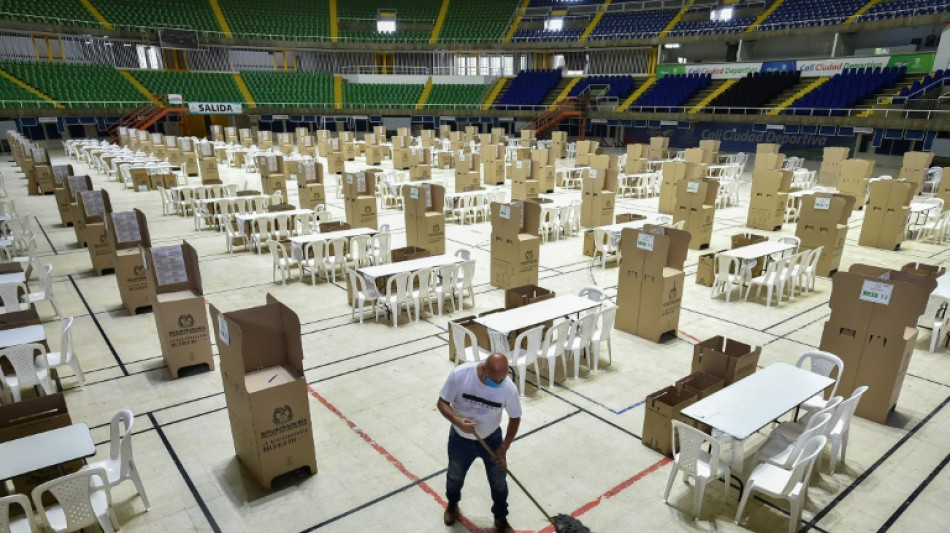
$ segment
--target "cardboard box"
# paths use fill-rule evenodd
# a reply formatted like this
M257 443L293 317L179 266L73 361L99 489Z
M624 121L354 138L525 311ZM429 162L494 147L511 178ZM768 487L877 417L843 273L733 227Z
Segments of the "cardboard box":
M698 172L695 164L683 162L666 162L661 165L662 179L660 188L658 212L672 215L676 207L676 185L679 181L696 177L700 178L704 176L697 176Z
M856 201L855 205L857 209L862 209L867 200L868 181L871 177L874 167L874 161L857 159L849 159L841 163L840 175L838 179L837 187L839 193L849 195L854 197Z
M216 157L201 157L198 161L199 172L202 180L202 184L221 184L221 182L218 166L218 162Z
M618 308L616 328L658 343L663 335L677 330L684 284L683 266L685 262L690 239L688 232L671 228L645 224L641 229L626 228L622 230L620 249L623 261L619 264L617 302Z
M297 184L298 188L298 197L301 208L310 209L315 209L317 205L326 204L326 200L324 182L323 167L321 163L314 161L306 161L298 164Z
M454 179L454 188L455 192L465 192L478 190L482 190L480 173L477 171L466 173L460 173L456 172Z
M758 143L756 147L756 154L775 154L779 153L781 148L780 144L766 143Z
M754 172L766 170L776 170L781 169L784 164L785 158L784 154L778 153L757 153L755 158L754 167Z
M511 309L552 298L556 295L553 291L534 285L524 285L526 286L515 287L506 289L505 294L505 309Z
M823 330L820 349L834 353L844 361L844 367L836 394L848 398L859 386L870 386L857 406L856 415L884 424L889 413L896 406L917 337L916 321L925 310L929 296L938 283L930 277L855 263L847 272L839 272L832 278L831 315Z
M715 206L719 188L719 180L709 179L699 180L682 180L677 183L676 196L676 206L673 217L674 223L685 221L684 228L691 236L689 247L696 250L703 249L709 246L713 229L715 213Z
M753 346L721 336L716 336L694 345L694 349L691 372L702 372L715 376L724 380L726 386L752 374L756 371L762 347Z
M186 241L181 244L161 247L142 248L150 284L152 306L164 359L173 377L177 378L182 368L206 364L210 370L214 369L207 314L204 301L197 252Z
M136 209L130 212L111 213L107 219L107 229L110 241L114 244L114 259L116 280L122 302L131 315L135 315L138 309L151 306L151 288L145 267L143 255L138 247L150 248L151 244L146 217L141 211Z
M393 263L428 257L432 255L428 250L413 246L408 246L401 248L393 249L391 252L392 261Z
M898 249L904 238L910 210L909 206L916 193L917 186L913 183L901 180L874 180L869 187L869 199L859 238L859 245L891 250Z
M511 197L512 201L524 201L536 199L538 198L540 186L538 181L528 179L530 180L517 181L513 181L511 187Z
M77 195L77 201L78 211L83 219L82 228L85 233L84 239L88 246L88 250L94 271L101 276L106 271L114 271L114 262L113 245L109 237L104 224L104 219L112 212L112 208L108 193L102 189L90 191L83 191Z
M701 286L712 287L715 279L715 256L720 252L711 252L699 256L697 274L696 273L695 283Z
M403 186L404 204L404 212L406 227L406 241L408 246L415 246L426 250L435 255L445 254L444 186L427 184Z
M332 152L327 155L327 171L331 174L343 174L345 171L345 166L343 154L340 152Z
M221 362L221 373L235 450L239 460L265 490L269 490L275 477L300 469L307 469L312 476L317 472L308 390L303 365L303 354L299 319L293 311L267 294L267 305L225 313L212 306L211 311Z
M947 270L943 267L934 265L913 262L903 265L900 270L903 272L915 274L936 279L945 274Z
M678 390L674 385L648 395L646 399L642 437L642 444L664 455L672 455L672 420L678 420L689 423L681 414L682 410L699 400L696 395L685 390Z
M505 183L505 165L504 159L496 159L486 160L483 152L482 156L483 174L483 183L486 185L501 185Z
M676 388L696 395L698 401L703 399L723 389L726 384L724 379L704 372L695 372L675 382Z
M527 285L537 285L540 249L540 238L538 234L541 208L539 204L528 202L517 202L509 204L492 203L492 221L491 262L490 270L491 284L496 287L505 289Z
M64 182L63 193L56 193L58 205L61 211L61 218L64 210L69 213L63 221L65 225L73 225L80 246L84 245L85 236L83 227L76 228L77 225L84 226L84 219L79 212L76 196L83 191L89 191L93 189L91 178L85 174L81 176L68 176Z
M793 177L793 173L789 171L773 170L758 170L753 173L751 197L746 227L768 231L780 230L784 221L788 199L788 195Z
M817 274L823 276L829 276L838 270L848 229L847 222L855 202L854 197L840 194L819 193L802 196L800 216L795 235L801 239L800 251L811 250L821 246L823 250L816 268Z

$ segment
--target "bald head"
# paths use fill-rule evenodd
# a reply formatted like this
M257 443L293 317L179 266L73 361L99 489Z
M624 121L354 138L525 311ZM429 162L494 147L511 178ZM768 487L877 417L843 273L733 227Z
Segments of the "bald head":
M506 355L499 353L492 353L483 363L485 376L497 383L501 382L506 378L508 370L508 361Z

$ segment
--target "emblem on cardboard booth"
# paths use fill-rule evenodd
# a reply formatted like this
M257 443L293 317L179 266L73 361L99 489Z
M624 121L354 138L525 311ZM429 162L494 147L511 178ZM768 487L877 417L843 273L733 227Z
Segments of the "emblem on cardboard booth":
M190 314L183 314L185 315L180 315L178 320L178 324L180 328L189 328L193 327L195 322L193 316Z
M133 268L133 272L135 276L144 276L146 271L145 267L141 265L137 265Z
M527 250L526 253L526 258L527 260L531 260L535 257L534 256L533 250Z
M293 411L289 405L284 405L284 406L275 408L272 419L275 424L284 424L289 422L293 420Z

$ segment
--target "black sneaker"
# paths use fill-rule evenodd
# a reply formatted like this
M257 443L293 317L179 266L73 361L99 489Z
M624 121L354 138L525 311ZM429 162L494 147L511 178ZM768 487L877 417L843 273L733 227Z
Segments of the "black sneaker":
M458 502L449 502L444 513L444 524L448 526L453 525L457 521L459 514Z
M514 530L508 522L506 517L495 517L494 523L496 530L500 533L515 533Z

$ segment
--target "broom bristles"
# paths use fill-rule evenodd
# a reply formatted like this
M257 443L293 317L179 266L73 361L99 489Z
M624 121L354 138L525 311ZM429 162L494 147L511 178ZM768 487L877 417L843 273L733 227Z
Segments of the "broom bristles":
M568 515L560 514L553 517L553 522L557 533L591 533L591 530L587 527L578 519Z

